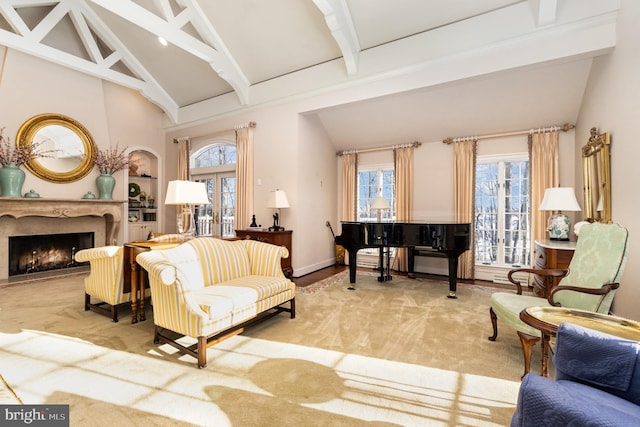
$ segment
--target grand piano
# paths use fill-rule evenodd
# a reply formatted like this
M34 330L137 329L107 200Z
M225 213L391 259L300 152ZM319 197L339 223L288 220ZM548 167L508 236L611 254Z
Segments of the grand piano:
M374 222L360 222L342 221L342 234L335 237L335 243L342 246L348 251L349 261L350 283L354 285L356 281L357 259L357 252L364 248L379 248L379 264L380 274L379 281L391 280L389 261L389 247L408 247L408 276L414 278L414 264L415 256L436 256L448 258L449 288L449 298L456 298L458 257L470 247L471 223L441 223L395 222L386 223ZM349 289L356 289L353 285Z

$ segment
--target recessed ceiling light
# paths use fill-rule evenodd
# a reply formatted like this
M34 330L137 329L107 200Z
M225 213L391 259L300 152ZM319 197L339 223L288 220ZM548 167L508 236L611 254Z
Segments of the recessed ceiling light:
M158 39L160 43L164 46L167 46L168 44L167 40L162 37L159 36Z

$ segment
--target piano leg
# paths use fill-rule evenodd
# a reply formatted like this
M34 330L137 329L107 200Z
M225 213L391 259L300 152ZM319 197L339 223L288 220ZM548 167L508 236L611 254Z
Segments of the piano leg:
M415 279L414 269L415 261L415 255L414 253L415 247L411 246L407 248L408 265L407 274L408 278Z
M377 280L380 282L389 281L393 279L390 273L390 248L383 246L379 248L379 267L380 275ZM386 254L386 261L385 258L385 252Z
M348 253L349 257L349 271L350 283L351 285L347 288L350 290L354 290L356 289L354 285L356 281L357 263L357 251L353 251L353 253L350 252Z
M448 256L449 280L449 293L447 297L452 299L456 299L457 297L456 293L457 289L457 279L458 255L449 253Z

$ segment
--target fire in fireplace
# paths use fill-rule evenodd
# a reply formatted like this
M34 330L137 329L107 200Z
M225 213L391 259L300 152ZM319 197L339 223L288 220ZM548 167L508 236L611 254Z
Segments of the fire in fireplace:
M9 276L34 273L76 267L86 264L76 262L74 258L76 252L82 249L94 247L94 232L76 233L45 235L9 236Z

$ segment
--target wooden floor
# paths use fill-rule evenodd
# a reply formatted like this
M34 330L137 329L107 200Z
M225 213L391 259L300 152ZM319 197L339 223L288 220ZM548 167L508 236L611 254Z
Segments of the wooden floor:
M302 287L307 286L343 271L348 270L348 266L344 265L338 265L336 264L308 274L300 277L295 277L293 280L296 285Z

